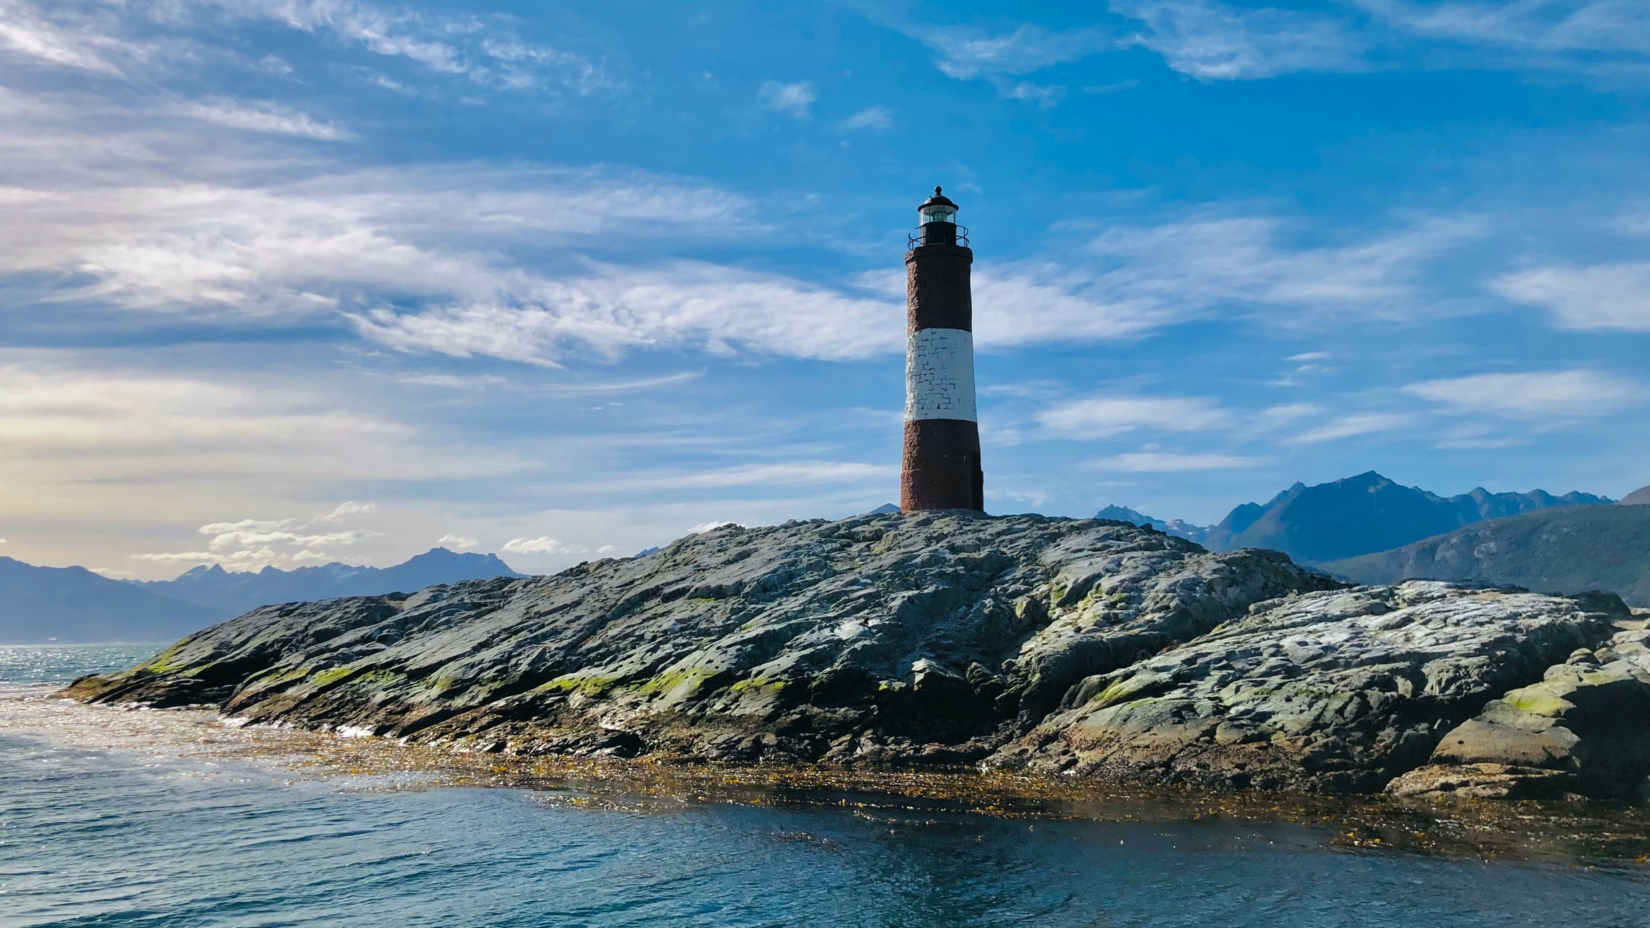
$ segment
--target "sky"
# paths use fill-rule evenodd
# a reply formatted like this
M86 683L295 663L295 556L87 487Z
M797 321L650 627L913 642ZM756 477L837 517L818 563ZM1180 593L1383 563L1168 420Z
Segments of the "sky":
M713 523L844 517L897 499L903 394L903 253L917 204L941 183L971 230L986 509L1084 517L1107 503L1210 524L1238 503L1370 470L1439 493L1541 489L1624 495L1650 479L1650 5L1640 0L1366 0L1268 5L1179 0L1072 3L382 2L375 0L0 0L0 556L153 580L212 562L237 570L325 563L392 564L435 546L499 554L519 570L545 572L662 543Z

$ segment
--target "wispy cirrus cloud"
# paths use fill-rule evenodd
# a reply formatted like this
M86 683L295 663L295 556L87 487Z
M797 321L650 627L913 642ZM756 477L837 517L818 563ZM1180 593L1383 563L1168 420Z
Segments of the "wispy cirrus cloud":
M767 109L786 114L799 119L806 119L810 114L810 108L817 98L816 86L811 82L782 83L770 80L760 86L757 99Z
M404 60L426 71L465 78L469 83L496 89L587 96L621 87L598 60L578 53L522 40L499 19L472 15L441 15L356 0L136 0L127 4L95 0L0 0L0 52L30 59L38 64L118 75L138 70L183 67L209 43L197 37L201 26L265 26L273 23L381 57Z
M1296 445L1314 445L1359 436L1391 432L1406 428L1416 422L1413 416L1401 413L1360 413L1340 417L1287 439L1286 443Z
M1070 30L1051 30L1035 24L1022 24L1010 32L993 34L976 28L908 25L902 29L940 53L935 65L948 76L962 80L994 75L1025 75L1055 65L1078 60L1104 50L1117 47L1117 40L1109 31L1095 27Z
M1426 219L1352 244L1298 246L1285 241L1289 225L1273 218L1246 216L1204 216L1152 226L1114 228L1089 240L1087 247L1055 260L983 266L975 270L976 336L982 349L1065 341L1126 338L1185 321L1221 314L1250 314L1259 307L1289 312L1267 312L1266 323L1277 325L1310 318L1408 318L1427 301L1423 282L1431 262L1483 234L1483 222L1475 218Z
M872 106L858 112L843 121L842 128L849 131L866 130L880 130L890 128L893 124L893 110L884 106Z
M1223 428L1232 421L1232 414L1210 399L1196 397L1094 396L1059 403L1038 413L1036 418L1042 426L1064 437L1076 439L1103 439L1139 429L1175 432L1192 432Z
M1186 454L1155 452L1140 452L1120 454L1089 462L1088 466L1097 470L1137 473L1173 473L1212 470L1235 469L1256 467L1271 463L1272 459L1265 457L1218 454Z
M1485 46L1554 52L1626 53L1637 56L1650 55L1650 9L1636 0L1487 0L1449 0L1437 3L1418 3L1407 0L1351 0L1357 6L1376 16L1381 21L1411 34Z
M299 136L328 141L337 141L350 138L351 134L332 124L317 120L290 107L263 101L239 102L220 98L208 101L198 101L179 108L184 114L221 125L250 131Z
M1610 414L1644 401L1647 392L1642 384L1614 375L1586 369L1576 370L1482 374L1413 383L1402 388L1406 394L1441 404L1453 411L1471 414L1487 414L1514 419L1542 419L1554 417L1592 417Z
M1298 72L1361 70L1369 41L1359 34L1356 25L1338 17L1286 9L1237 7L1208 0L1111 0L1112 11L1141 22L1147 30L1131 40L1162 55L1166 63L1175 70L1201 80L1251 80Z
M1509 299L1546 308L1551 312L1555 323L1561 328L1588 331L1650 332L1650 261L1584 266L1550 266L1534 268L1503 276L1493 282L1492 289Z
M107 35L115 19L106 10L93 7L78 10L59 6L45 7L26 0L0 0L0 58L9 57L40 65L119 75L121 70L114 61L124 58L142 57L142 48Z
M632 350L685 347L726 355L744 351L827 360L854 360L897 351L903 344L899 304L869 296L856 296L777 275L766 275L698 262L676 262L646 269L601 265L594 274L569 280L524 279L514 292L497 294L490 299L408 313L378 308L350 316L363 336L400 350L437 352L462 357L481 355L539 364L555 364L574 352L612 359Z

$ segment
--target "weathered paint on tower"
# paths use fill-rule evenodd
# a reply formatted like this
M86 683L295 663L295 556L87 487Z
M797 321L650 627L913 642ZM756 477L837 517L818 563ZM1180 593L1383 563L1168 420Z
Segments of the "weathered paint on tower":
M972 253L964 230L955 224L957 206L936 187L934 196L919 207L921 224L906 255L908 294L908 338L904 448L901 484L902 510L967 509L983 511L983 472L981 468L973 362L971 282Z

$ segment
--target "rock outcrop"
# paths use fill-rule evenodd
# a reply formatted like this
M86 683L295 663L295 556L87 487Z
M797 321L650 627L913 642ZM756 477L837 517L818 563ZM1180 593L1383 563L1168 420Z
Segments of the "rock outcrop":
M1483 712L1447 733L1432 753L1429 764L1390 783L1387 790L1398 795L1452 795L1479 798L1559 798L1568 794L1610 799L1641 799L1650 773L1650 633L1636 629L1620 632L1603 648L1575 650L1565 662L1548 668L1540 682L1512 690L1487 704Z
M992 762L1072 775L1215 786L1250 786L1336 792L1370 791L1425 761L1442 732L1470 716L1510 685L1538 678L1553 661L1610 633L1610 619L1629 615L1614 597L1588 603L1516 592L1468 590L1430 581L1320 593L1256 605L1249 616L1222 626L1196 641L1113 672L1090 677L1074 688L1062 710L1045 719L1030 736L996 755Z
M1121 522L947 512L879 515L751 529L727 527L682 539L646 557L589 562L552 577L467 582L398 595L266 607L189 637L143 667L77 681L65 693L84 700L164 706L213 703L233 722L339 729L485 752L644 754L681 760L907 765L976 763L1103 778L1329 791L1374 790L1429 759L1443 734L1477 715L1496 695L1541 681L1547 668L1578 649L1603 646L1628 611L1615 596L1562 598L1416 582L1395 588L1349 588L1266 550L1211 554L1191 542Z

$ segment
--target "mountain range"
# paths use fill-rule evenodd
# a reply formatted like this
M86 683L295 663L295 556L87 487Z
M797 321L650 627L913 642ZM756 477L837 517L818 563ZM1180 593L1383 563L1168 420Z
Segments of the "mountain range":
M323 600L348 596L377 595L390 592L411 592L436 584L505 576L522 577L494 554L458 553L438 547L389 568L362 567L338 563L284 570L268 566L257 572L230 572L217 565L195 567L173 580L141 582L141 586L159 595L237 615L262 605L287 602Z
M412 591L436 584L503 576L522 577L493 554L457 553L438 547L390 568L359 567L337 563L288 571L270 567L255 573L232 573L216 565L197 567L170 581L137 582L108 579L82 567L41 567L0 556L0 643L93 642L169 642L265 604Z
M170 599L128 582L106 578L81 567L41 567L0 556L0 643L13 644L59 642L167 642L231 617L226 611Z
M1109 506L1096 516L1141 524L1148 521L1165 532L1193 540L1216 552L1255 547L1282 550L1300 563L1317 564L1384 551L1480 522L1551 508L1609 505L1612 499L1574 491L1558 497L1543 490L1495 493L1479 488L1457 496L1443 497L1415 487L1404 486L1372 471L1311 487L1298 482L1264 504L1249 502L1235 507L1218 525L1204 527L1176 520L1156 520L1127 507Z

